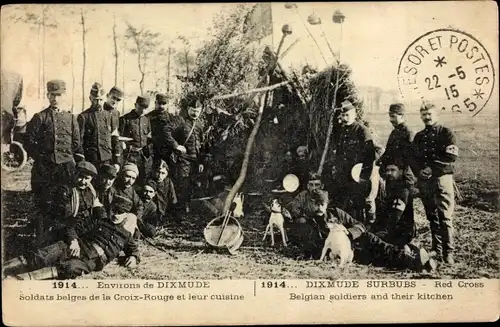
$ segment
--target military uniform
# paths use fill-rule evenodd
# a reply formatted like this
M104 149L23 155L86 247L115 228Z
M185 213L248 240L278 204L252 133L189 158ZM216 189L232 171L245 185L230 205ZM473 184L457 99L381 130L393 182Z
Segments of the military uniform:
M133 186L125 188L121 187L119 185L111 187L107 197L111 201L104 199L105 203L103 203L109 217L115 214L128 213L132 213L137 216L138 220L142 218L144 210L144 206L142 201Z
M25 147L29 156L34 159L33 167L31 173L31 183L32 191L42 210L44 213L49 193L47 190L55 186L73 182L75 167L75 159L83 159L84 157L80 141L79 127L75 116L68 112L50 106L35 115L27 125L25 139ZM65 85L63 81L48 81L47 88L49 92L65 92Z
M388 243L376 235L366 230L366 227L360 222L351 217L348 213L338 208L329 208L326 215L322 217L309 216L305 217L305 222L296 222L294 227L301 236L299 243L307 257L312 256L318 258L324 243L330 232L326 223L337 223L341 224L348 229L349 236L354 246L355 260L359 262L367 264L369 263L393 268L406 269L411 269L417 271L427 268L426 264L430 261L427 252L422 249L418 249L411 245L399 246Z
M413 201L413 195L410 187L403 178L399 180L386 181L386 195L380 211L377 212L379 217L376 228L380 231L375 233L388 243L402 246L409 243L416 235L416 227L414 218Z
M172 115L163 107L168 103L168 99L166 95L158 93L155 100L156 104L156 108L146 116L150 119L152 140L153 146L153 157L155 161L161 160L161 154L164 141L163 138L163 132L164 124L169 120Z
M418 177L423 169L428 168L432 169L432 176L428 179L418 178L418 186L427 217L430 222L430 227L432 235L432 245L433 249L439 256L442 254L446 255L453 254L454 249L453 238L453 217L455 202L453 173L454 173L453 163L458 158L458 149L453 131L437 123L431 126L426 126L424 130L418 132L415 136L413 144L413 156L412 169Z
M5 274L16 274L19 279L73 279L90 272L102 270L105 265L118 257L120 252L124 251L126 256L134 256L138 263L140 258L137 244L133 237L137 224L134 215L128 215L124 223L114 224L106 215L82 221L66 230L67 234L67 241L60 241L45 247L36 249L29 252L24 256L8 260L3 267ZM80 251L80 257L71 257L69 246L73 240L78 240Z
M174 185L170 177L166 177L162 182L158 182L157 185L156 196L153 201L155 202L158 210L159 215L163 220L168 213L172 210L177 203L178 202Z
M404 163L404 174L407 182L414 183L415 178L410 166L410 162L412 155L412 142L414 137L414 133L409 128L405 122L402 122L394 127L389 136L385 150L381 157L377 160L376 164L380 167L380 174L383 175L388 164L395 160ZM396 104L391 104L389 110L390 114L405 115L405 108L403 104L398 103Z
M117 164L120 156L120 149L118 141L113 139L113 131L117 130L119 126L115 125L110 112L103 109L95 108L91 107L81 113L78 117L79 129L80 127L81 140L85 154L86 160L92 163L98 169L105 164Z
M119 121L120 115L119 111L106 102L105 102L103 106L103 109L109 112L111 115L114 127L119 125ZM120 101L122 101L124 95L123 91L119 88L115 86L110 89L108 96L110 96L114 97Z
M124 137L132 138L134 140L126 142L126 149L124 150L123 159L124 163L129 162L135 163L139 169L139 180L143 181L148 178L151 172L152 162L150 146L151 146L151 127L149 118L147 116L139 114L136 110L133 110L120 118L119 134ZM138 97L139 102L141 97Z
M375 213L375 206L374 199L370 198L371 184L360 184L354 181L351 176L351 170L358 162L363 164L360 176L364 181L369 181L371 177L375 159L375 149L370 132L367 128L358 122L354 122L353 124L342 127L337 144L336 143L333 165L336 171L333 177L333 182L329 189L333 202L343 208L348 208L350 199L355 209L364 209L373 214Z
M198 165L203 163L205 158L202 147L203 141L203 122L199 119L195 121L189 118L185 118L180 116L170 116L163 126L163 139L166 145L162 150L161 158L167 162L173 162L174 169L175 187L177 192L178 202L180 206L186 206L191 196L191 185L195 178L198 171ZM170 160L170 154L180 145L184 145L186 149L186 153L181 155L174 155L176 159Z

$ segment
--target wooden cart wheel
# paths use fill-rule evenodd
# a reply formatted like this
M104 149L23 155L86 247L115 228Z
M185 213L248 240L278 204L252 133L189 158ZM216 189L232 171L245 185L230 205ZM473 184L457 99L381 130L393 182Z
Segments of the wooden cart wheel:
M25 165L27 161L27 154L23 147L21 143L14 141L8 145L8 150L2 152L2 169L9 172L21 170Z

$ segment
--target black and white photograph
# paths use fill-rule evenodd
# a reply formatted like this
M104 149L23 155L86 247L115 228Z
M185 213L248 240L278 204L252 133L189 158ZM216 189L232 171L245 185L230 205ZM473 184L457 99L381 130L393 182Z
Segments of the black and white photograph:
M498 69L498 8L482 1L467 2L297 3L288 2L157 4L31 4L1 6L1 120L2 280L105 280L337 280L498 279L499 132Z

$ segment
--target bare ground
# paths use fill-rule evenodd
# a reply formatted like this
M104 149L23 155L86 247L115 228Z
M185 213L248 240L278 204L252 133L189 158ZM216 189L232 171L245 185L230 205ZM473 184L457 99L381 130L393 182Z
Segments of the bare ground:
M192 216L179 227L167 230L167 235L158 237L151 241L156 248L142 241L140 245L142 260L138 268L128 269L120 266L116 261L109 264L105 269L81 278L102 279L269 279L294 278L331 279L337 278L352 279L458 278L499 278L498 252L499 206L499 144L498 140L499 128L498 113L494 111L492 115L483 115L471 122L470 117L444 116L442 120L456 132L461 153L457 166L456 178L464 199L456 206L455 217L456 264L452 267L439 267L438 271L431 274L418 274L408 271L394 271L384 268L354 264L341 270L332 268L331 264L295 259L293 248L282 249L278 234L276 234L277 246L273 248L261 242L267 218L259 213L249 213L241 222L244 232L244 242L237 254L232 256L225 254L208 252L205 246L203 235L203 229L212 217L208 216ZM31 231L28 224L34 214L29 184L31 166L27 165L21 172L9 173L2 172L2 214L4 251L8 258L19 254L31 240ZM416 200L415 206L418 234L417 241L428 248L430 244L430 233L420 200ZM385 113L368 116L373 126L377 126L380 140L385 143L391 128ZM409 116L409 125L415 130L422 129L418 115Z
M408 271L396 271L378 267L355 264L343 269L333 269L329 262L319 263L315 261L296 260L293 248L283 248L278 234L276 234L277 245L272 249L268 238L265 244L261 241L267 217L259 215L246 217L240 221L244 231L244 243L236 255L210 252L205 246L203 229L212 217L194 216L183 222L180 227L168 229L166 235L159 236L151 241L156 248L142 240L140 245L141 261L137 268L130 269L120 266L116 261L109 264L105 269L81 278L100 279L268 279L294 278L331 279L339 278L348 279L462 278L499 278L497 250L498 213L458 205L456 212L455 226L457 247L456 256L457 264L452 267L441 267L438 271L431 274L418 274ZM6 256L10 257L20 252L31 239L31 231L27 223L34 213L29 190L29 165L24 171L2 176L4 236ZM430 234L420 201L416 201L415 206L418 230L418 242L425 246L430 245Z

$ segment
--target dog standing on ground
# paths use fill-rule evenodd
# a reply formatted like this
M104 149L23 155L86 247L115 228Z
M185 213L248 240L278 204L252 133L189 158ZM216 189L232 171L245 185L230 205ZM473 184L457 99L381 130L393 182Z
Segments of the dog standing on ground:
M281 204L279 200L275 198L271 202L270 208L271 212L268 223L262 241L264 241L269 233L271 237L271 244L273 247L275 243L274 238L274 231L273 227L276 226L280 232L282 237L283 244L286 248L287 244L287 237L286 232L284 227L285 221L285 217L291 220L291 215L286 209L282 208Z
M348 236L348 231L343 225L335 223L327 223L327 225L330 230L329 234L325 241L325 242L320 259L320 261L323 261L329 249L330 251L330 258L332 261L339 260L339 267L343 267L347 264L352 263L354 253L351 246L351 242Z

